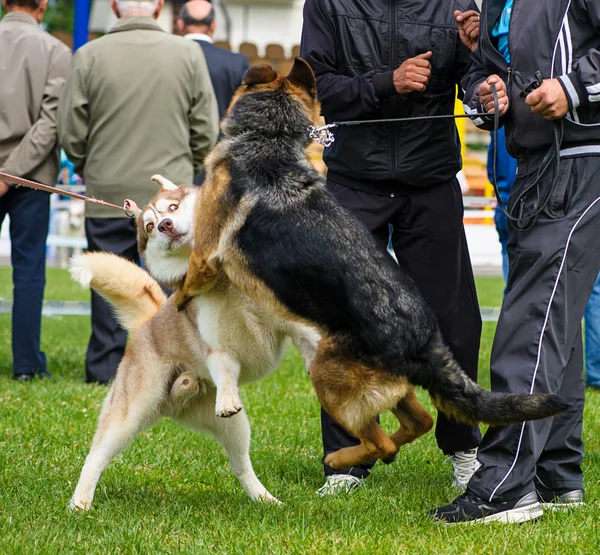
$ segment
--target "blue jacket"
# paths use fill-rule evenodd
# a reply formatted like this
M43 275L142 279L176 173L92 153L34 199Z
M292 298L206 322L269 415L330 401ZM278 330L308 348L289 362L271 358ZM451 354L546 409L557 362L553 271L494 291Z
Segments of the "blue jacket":
M517 161L507 152L505 131L502 127L498 132L498 143L496 165L496 176L498 189L503 202L506 202L516 177L517 167ZM488 179L493 183L493 164L494 142L494 135L492 132L491 139L488 151L487 168Z
M517 169L517 160L510 155L507 151L505 129L501 128L498 132L498 145L496 159L496 182L501 200L506 207L508 203L508 199L513 185L516 179ZM498 204L495 210L494 219L496 228L499 234L501 242L506 243L508 230L508 220ZM492 133L488 153L487 168L488 178L493 184L494 137L494 133Z

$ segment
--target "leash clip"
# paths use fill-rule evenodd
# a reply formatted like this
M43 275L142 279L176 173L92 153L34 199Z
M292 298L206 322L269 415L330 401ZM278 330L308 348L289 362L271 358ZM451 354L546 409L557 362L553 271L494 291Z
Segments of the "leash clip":
M538 88L543 84L543 77L540 71L538 71L533 75L535 76L524 79L519 72L514 72L513 76L515 84L520 90L519 96L522 98L526 98L529 94Z
M317 142L325 147L329 147L335 142L335 138L333 134L330 130L331 128L335 127L335 124L324 125L326 126L317 127L313 126L309 127L309 135L310 139Z

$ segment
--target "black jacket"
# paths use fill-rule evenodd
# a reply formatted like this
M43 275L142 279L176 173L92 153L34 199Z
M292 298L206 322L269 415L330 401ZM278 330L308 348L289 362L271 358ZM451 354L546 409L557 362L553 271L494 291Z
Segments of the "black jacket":
M235 90L240 86L244 75L249 66L247 59L244 55L232 52L218 47L208 41L200 40L196 40L203 50L217 101L220 121L223 118L230 103Z
M520 90L514 83L514 72L518 71L525 79L540 71L544 78L558 78L567 94L570 111L564 119L563 149L568 154L600 154L600 2L593 0L514 0L509 33L510 69L497 48L496 41L492 39L491 32L505 4L504 0L484 0L479 48L473 55L474 62L464 82L466 109L479 110L478 86L488 75L497 74L507 83L511 105L509 110L502 120L506 127L508 151L519 160L519 174L524 175L533 171L554 141L553 124L541 116L533 114L519 94ZM490 119L476 121L479 126L489 130L493 127Z
M478 9L472 0L307 0L304 6L304 21L301 44L301 55L313 67L317 80L317 90L324 117L329 122L348 120L450 114L454 111L456 86L467 72L470 64L470 51L461 43L453 14L454 10ZM365 190L392 191L404 186L427 187L452 179L461 168L460 145L455 123L451 120L429 122L369 124L353 127L340 127L335 130L336 141L324 154L330 178L343 184ZM396 94L392 79L393 72L404 60L432 50L432 77L424 93Z

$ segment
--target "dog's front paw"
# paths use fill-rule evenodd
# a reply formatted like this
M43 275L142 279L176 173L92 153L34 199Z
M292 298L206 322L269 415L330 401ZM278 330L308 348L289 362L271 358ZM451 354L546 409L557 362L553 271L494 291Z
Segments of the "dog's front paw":
M71 512L88 511L92 508L92 500L88 500L76 499L74 496L69 502L68 508Z
M232 394L228 395L224 395L218 395L216 403L216 416L225 418L230 417L238 413L243 409L241 400L237 394Z
M262 503L266 503L276 505L283 505L283 503L278 499L272 495L266 490L264 490L266 491L262 494L256 497L254 500Z

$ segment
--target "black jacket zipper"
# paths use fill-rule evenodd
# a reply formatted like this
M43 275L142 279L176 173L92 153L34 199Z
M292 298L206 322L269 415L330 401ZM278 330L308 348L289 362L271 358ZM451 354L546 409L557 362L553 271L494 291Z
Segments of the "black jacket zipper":
M394 72L397 66L396 45L397 10L395 2L390 2L391 10L391 34L390 38L391 56L391 70ZM388 131L390 139L391 178L392 182L396 180L397 149L395 127L394 123L389 123ZM392 101L391 107L392 117L396 117L397 104Z

